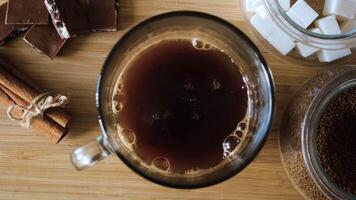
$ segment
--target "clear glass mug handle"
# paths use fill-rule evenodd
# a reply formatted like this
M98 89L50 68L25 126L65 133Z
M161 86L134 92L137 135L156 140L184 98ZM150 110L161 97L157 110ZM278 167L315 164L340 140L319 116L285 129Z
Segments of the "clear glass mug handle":
M109 156L112 152L108 149L104 139L102 136L98 136L96 140L90 142L78 148L72 152L71 157L71 161L77 170L82 170L94 165L95 164Z

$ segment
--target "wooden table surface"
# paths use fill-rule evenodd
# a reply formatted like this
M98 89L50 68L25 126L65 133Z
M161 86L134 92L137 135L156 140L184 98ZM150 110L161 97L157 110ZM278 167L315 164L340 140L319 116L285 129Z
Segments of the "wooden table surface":
M249 166L236 176L218 185L206 188L194 190L179 190L163 187L152 183L144 179L133 172L114 156L83 172L77 172L70 163L69 155L73 149L93 139L101 133L97 122L95 104L95 88L96 80L105 58L115 43L130 27L144 19L159 13L175 10L196 10L211 13L229 21L250 35L244 22L238 0L125 0L121 0L120 21L120 31L112 33L95 33L84 35L69 41L62 51L61 56L52 61L45 56L41 55L24 43L20 37L0 48L0 54L5 55L17 65L18 69L31 77L37 84L46 88L50 91L67 94L71 99L69 107L74 118L71 131L59 145L52 145L47 138L20 127L18 123L8 119L5 113L5 108L1 108L0 121L0 199L8 200L17 199L34 199L38 200L59 199L133 199L137 200L170 199L175 200L182 199L207 199L272 199L293 200L302 198L291 185L281 165L278 149L277 132L283 111L290 97L302 83L322 69L306 67L282 62L264 50L260 48L268 62L276 80L277 98L277 112L274 123L273 129L266 144L258 156Z

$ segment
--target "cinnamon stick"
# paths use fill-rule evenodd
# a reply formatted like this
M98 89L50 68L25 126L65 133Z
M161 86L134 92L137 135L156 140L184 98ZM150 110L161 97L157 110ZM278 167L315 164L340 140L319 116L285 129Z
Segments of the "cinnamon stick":
M11 98L11 99L14 103L15 104L24 108L26 108L28 106L26 101L21 98L14 93L10 90L4 86L0 84L0 89L4 92L5 92L7 96Z
M33 99L37 97L40 93L38 92L34 89L30 87L10 73L2 67L0 65L0 84L4 86L10 90L29 104ZM64 110L63 108L56 108L51 110L47 113L50 118L51 118L63 127L67 127L68 124L71 118Z
M41 119L41 117L36 117L32 119L31 124L31 128L37 131L38 132L48 135L53 142L57 143L65 136L68 131L68 130L60 125L48 116L44 115ZM9 97L5 91L0 88L0 103L1 103L8 107L15 105L17 105L15 101L10 97ZM22 110L15 106L11 114L16 118L20 118L22 116L23 112Z
M27 77L25 76L17 70L15 66L8 60L1 55L0 56L0 66L1 66L9 73L15 76L18 80L22 81L22 82L30 87L31 87L36 91L41 91L39 87L35 84L35 82L31 80Z
M8 107L14 105L15 105L15 103L4 91L0 89L0 103L1 103Z
M25 108L28 106L28 102L27 102L23 99L10 90L4 86L0 84L0 89L2 89L16 104L20 106ZM67 115L69 116L60 116L64 119L70 119L70 117L67 113L63 112L58 112L58 108L53 108L49 110L45 112L45 114L53 119L52 117L55 116L57 117L64 114ZM68 128L67 127L69 123L70 122L68 122L64 128ZM59 125L63 126L62 124Z

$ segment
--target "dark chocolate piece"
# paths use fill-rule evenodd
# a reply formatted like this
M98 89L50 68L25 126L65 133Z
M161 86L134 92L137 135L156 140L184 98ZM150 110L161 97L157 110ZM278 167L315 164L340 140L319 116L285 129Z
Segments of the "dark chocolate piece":
M117 31L117 1L115 0L87 0L87 9L90 26L91 30L94 31Z
M8 2L8 6L6 16L6 24L14 24L29 25L36 24L41 25L45 25L49 23L49 15L47 10L44 4L43 0L9 0Z
M0 6L0 45L4 44L7 41L18 35L24 31L27 30L28 26L18 25L6 25L5 22L7 6L7 3L5 3Z
M87 32L90 30L87 16L85 10L82 9L80 3L76 0L45 0L46 7L52 18L52 21L60 37L64 39L77 36L79 34Z
M29 30L24 37L24 40L34 48L38 51L48 56L49 58L54 59L66 41L66 39L62 39L58 34L55 28L52 24L48 24L50 25L33 25Z

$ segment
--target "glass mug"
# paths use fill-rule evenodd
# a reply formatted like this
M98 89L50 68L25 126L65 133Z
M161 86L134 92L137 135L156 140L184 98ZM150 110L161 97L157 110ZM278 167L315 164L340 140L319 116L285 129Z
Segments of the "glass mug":
M207 14L189 11L179 11L159 15L146 20L134 27L121 38L110 53L105 63L97 84L96 103L98 110L98 115L102 133L96 140L77 149L72 153L71 158L73 164L79 170L89 167L112 154L116 154L121 160L135 172L151 181L163 185L176 188L194 188L208 186L218 183L231 177L240 171L252 161L264 144L271 126L274 110L274 84L272 76L263 57L254 44L239 30L231 24L217 17ZM146 163L139 158L130 144L134 141L134 135L117 130L117 125L114 118L113 103L113 96L118 78L135 54L146 47L166 39L186 39L198 38L207 41L223 50L233 59L238 62L243 74L247 79L246 85L248 89L249 106L248 111L249 124L246 128L249 140L241 151L237 152L232 151L229 156L216 166L211 168L194 173L177 174Z

